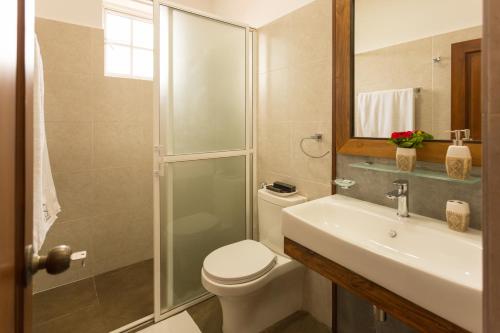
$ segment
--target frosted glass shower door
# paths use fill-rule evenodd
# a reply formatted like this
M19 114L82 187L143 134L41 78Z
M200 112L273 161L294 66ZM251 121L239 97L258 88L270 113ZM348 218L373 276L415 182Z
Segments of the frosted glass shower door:
M160 313L170 313L202 299L206 293L201 283L201 271L204 258L212 251L220 247L249 237L251 221L253 153L252 136L252 93L251 46L252 34L248 28L224 22L161 4L159 11L159 46L157 63L159 108L157 157L158 175L157 179L160 238Z

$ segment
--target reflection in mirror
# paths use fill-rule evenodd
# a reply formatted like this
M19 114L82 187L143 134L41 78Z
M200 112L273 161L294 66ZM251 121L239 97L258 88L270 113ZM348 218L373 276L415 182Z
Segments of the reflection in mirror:
M481 0L424 0L420 1L408 0L397 1L387 0L356 0L354 6L354 95L353 108L354 120L353 137L389 138L392 132L420 129L432 134L437 140L450 140L450 130L467 128L471 130L471 138L479 141L481 137L481 56L482 12Z

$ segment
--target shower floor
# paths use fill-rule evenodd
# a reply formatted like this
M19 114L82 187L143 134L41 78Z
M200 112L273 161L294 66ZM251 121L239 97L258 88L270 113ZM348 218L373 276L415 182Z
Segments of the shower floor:
M105 333L123 326L153 313L153 260L149 260L63 286L33 295L33 333ZM204 333L222 333L222 314L219 302L215 296L194 306L187 310L200 329ZM264 333L325 333L330 332L327 326L317 321L308 313L300 311L288 317L264 331Z
M35 294L33 298L33 333L39 333L99 333L109 332L153 313L153 260L147 260L90 278Z

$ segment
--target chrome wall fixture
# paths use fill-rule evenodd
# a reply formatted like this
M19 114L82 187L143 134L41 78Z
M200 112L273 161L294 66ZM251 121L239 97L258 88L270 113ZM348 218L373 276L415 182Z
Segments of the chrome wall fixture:
M314 140L318 142L322 141L323 134L317 133L309 137L302 138L300 142L300 148L303 153L307 156L311 158L316 158L314 159L322 158L326 156L331 152L329 151L328 151L320 155L313 155L306 152L303 146L304 141L307 140Z

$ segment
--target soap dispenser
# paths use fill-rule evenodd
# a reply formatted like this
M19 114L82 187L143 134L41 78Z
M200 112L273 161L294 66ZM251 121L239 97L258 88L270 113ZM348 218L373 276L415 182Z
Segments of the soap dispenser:
M446 158L446 167L447 173L450 178L458 179L462 180L468 178L472 167L472 158L471 153L469 147L464 145L464 140L470 140L470 132L469 128L464 130L455 130L451 132L455 137L453 144L449 146L447 151ZM465 135L462 139L462 132Z

